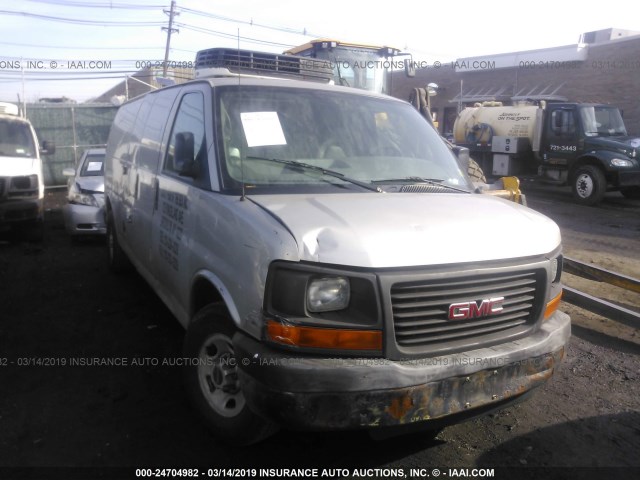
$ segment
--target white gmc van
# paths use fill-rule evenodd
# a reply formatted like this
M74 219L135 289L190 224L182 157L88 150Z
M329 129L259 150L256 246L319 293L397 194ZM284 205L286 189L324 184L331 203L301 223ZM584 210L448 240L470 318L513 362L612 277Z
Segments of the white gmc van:
M19 116L18 107L13 104L0 102L0 231L11 230L20 230L27 233L32 240L41 241L43 236L44 194L43 171L40 154L53 154L56 148L50 142L44 142L40 150L34 129L28 120Z
M152 92L122 105L113 123L106 154L105 188L109 260L113 270L122 270L130 261L164 301L186 330L184 349L186 383L191 399L214 432L229 443L248 444L266 437L277 425L298 429L434 429L505 406L547 381L560 361L570 334L570 318L560 311L562 258L560 233L556 223L526 207L478 192L438 134L409 104L393 98L329 84L331 68L311 59L213 48L197 54L197 81Z

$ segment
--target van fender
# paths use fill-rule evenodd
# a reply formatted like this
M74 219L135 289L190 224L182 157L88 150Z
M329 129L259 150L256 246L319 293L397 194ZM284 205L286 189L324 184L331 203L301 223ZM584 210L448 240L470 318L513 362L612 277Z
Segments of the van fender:
M212 272L208 270L203 269L196 272L191 285L189 323L199 310L212 303L220 302L224 303L231 319L237 327L240 325L240 315L237 307L229 291L222 280ZM207 289L207 282L212 290Z

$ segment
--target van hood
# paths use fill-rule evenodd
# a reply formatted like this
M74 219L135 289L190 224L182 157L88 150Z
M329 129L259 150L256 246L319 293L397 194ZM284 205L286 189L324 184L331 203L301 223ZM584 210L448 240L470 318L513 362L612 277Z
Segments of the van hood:
M39 158L31 157L0 156L0 176L7 176L11 177L18 176L24 176L33 174L37 174L41 175L41 162Z
M526 207L484 194L360 193L356 194L331 194L311 196L291 195L254 195L248 198L273 216L289 230L297 242L301 260L360 267L377 268L417 266L494 260L532 256L551 252L561 244L559 227L548 218Z

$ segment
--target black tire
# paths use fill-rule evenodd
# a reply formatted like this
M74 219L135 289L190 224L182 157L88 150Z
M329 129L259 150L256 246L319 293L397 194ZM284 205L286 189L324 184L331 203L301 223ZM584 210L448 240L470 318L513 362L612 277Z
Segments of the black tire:
M113 223L113 219L111 215L108 216L107 223L106 242L108 267L111 272L116 273L122 273L131 270L131 264L129 259L126 254L122 249L120 245L115 227Z
M187 392L194 407L203 418L213 434L225 443L238 446L254 444L268 437L277 430L276 426L251 411L246 403L238 377L232 338L235 328L224 307L217 304L210 304L197 313L188 327L184 342L183 354L188 361L184 369L184 379Z
M639 199L640 197L640 186L632 186L630 187L625 187L620 189L620 191L625 198L632 199Z
M578 168L574 173L572 179L572 187L574 199L579 203L583 205L594 205L600 202L604 197L607 187L606 179L601 169L592 165L585 165Z
M486 177L481 167L476 161L469 157L468 172L469 176L473 182L479 182L486 183Z

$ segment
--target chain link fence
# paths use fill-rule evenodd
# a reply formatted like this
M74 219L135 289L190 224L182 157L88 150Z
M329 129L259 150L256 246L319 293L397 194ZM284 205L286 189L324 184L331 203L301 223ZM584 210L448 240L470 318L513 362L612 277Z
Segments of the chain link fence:
M27 105L26 109L27 117L32 123L36 131L40 145L45 140L55 142L56 150L54 155L43 156L44 182L46 187L66 186L67 178L63 176L62 172L64 168L74 167L85 149L102 147L106 145L111 124L119 107L107 104L62 104L39 103Z

